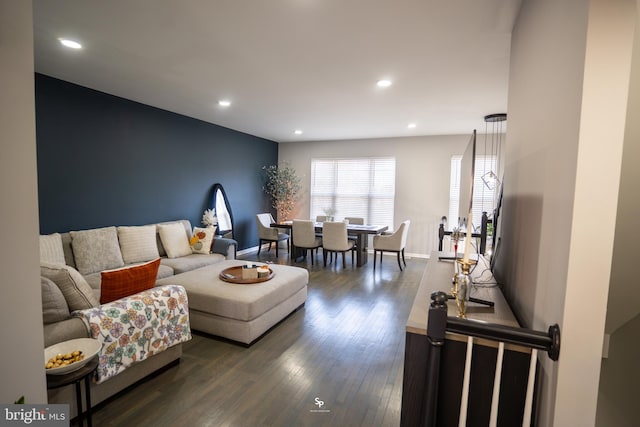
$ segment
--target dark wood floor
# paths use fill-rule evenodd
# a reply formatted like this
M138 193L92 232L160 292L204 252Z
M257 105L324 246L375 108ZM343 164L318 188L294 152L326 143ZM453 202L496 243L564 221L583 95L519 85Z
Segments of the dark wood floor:
M339 265L322 266L321 251L313 268L309 260L292 264L310 269L310 280L306 305L283 321L249 348L195 332L192 340L183 346L184 352L180 363L130 389L97 408L93 415L94 425L101 426L312 426L399 426L400 417L405 334L404 327L426 263L424 259L408 259L406 271L400 272L394 257L385 257L383 265L373 272L371 256L368 264L362 268L352 267L348 259L345 270ZM285 249L281 251L279 259L275 258L274 249L269 254L263 250L260 260L289 264ZM254 253L242 259L258 259Z

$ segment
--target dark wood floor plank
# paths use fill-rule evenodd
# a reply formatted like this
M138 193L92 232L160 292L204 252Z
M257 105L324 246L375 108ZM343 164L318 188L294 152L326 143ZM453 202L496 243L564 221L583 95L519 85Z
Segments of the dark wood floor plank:
M151 377L97 408L93 413L94 425L101 426L135 425L176 426L399 426L404 356L405 325L427 260L407 259L407 268L401 273L390 257L374 273L371 262L362 268L332 264L323 268L320 254L312 267L310 261L291 264L309 269L310 277L307 303L248 348L204 334L194 333L193 339L183 346L183 356L179 364ZM288 264L289 260L284 250L277 259L273 251L261 254L260 261ZM244 259L256 260L255 254ZM322 408L317 405L318 401L324 401Z

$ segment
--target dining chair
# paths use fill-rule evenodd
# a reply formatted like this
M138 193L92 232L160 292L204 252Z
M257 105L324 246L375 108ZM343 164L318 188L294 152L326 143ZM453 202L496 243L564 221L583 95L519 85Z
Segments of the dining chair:
M348 221L349 224L360 225L364 225L364 218L360 217L345 217L344 219Z
M403 269L402 264L406 267L406 263L404 255L404 249L405 249L410 221L406 219L392 234L386 235L377 235L373 237L374 259L374 270L376 267L376 263L377 253L380 252L380 262L382 265L382 260L383 252L395 252L397 255L398 264L402 272ZM401 255L402 257L402 263L401 262Z
M323 223L328 220L326 215L317 215L315 221L317 223ZM316 236L322 238L322 232L315 232Z
M344 220L349 222L348 223L348 224L359 225L364 225L364 218L360 217L345 217ZM353 241L356 242L357 240L357 236L351 235L347 237L349 238L348 239Z
M343 268L345 268L345 254L347 251L351 251L352 261L352 266L354 263L354 257L355 245L354 241L348 239L347 232L347 224L342 221L338 222L323 222L323 249L324 267L327 263L327 255L335 253L342 253L342 260Z
M287 240L287 251L289 251L289 234L283 233L278 229L270 226L275 221L271 213L262 213L256 215L256 221L258 229L259 240L258 255L259 257L263 242L269 242L268 252L271 250L271 243L276 242L275 246L276 258L278 255L278 245L280 241Z
M294 219L292 223L292 241L294 248L299 248L304 250L303 257L306 258L308 249L311 253L311 261L314 266L314 255L313 251L315 248L317 256L318 248L323 247L323 238L316 236L315 231L315 226L314 221L308 220L298 220Z

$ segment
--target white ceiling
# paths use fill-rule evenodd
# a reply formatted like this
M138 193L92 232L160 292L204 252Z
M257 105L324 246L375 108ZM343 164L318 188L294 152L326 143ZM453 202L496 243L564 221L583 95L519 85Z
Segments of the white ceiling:
M94 89L279 142L467 133L474 129L484 129L484 115L506 112L510 35L521 0L108 0L34 0L35 71ZM75 39L84 45L80 51L71 50L58 44L59 36ZM375 83L382 78L392 79L393 86L380 90ZM226 110L216 104L223 97L233 102ZM294 135L295 128L304 130L303 135ZM411 121L417 124L415 129L406 128Z

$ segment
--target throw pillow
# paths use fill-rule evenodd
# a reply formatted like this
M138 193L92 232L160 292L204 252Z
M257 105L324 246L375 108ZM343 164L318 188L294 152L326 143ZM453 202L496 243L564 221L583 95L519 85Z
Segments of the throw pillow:
M41 277L42 309L43 307L43 323L46 324L54 323L68 319L70 316L68 305L61 291L55 283L46 277Z
M216 227L208 227L206 228L194 227L192 236L190 240L190 245L193 253L206 254L210 253L214 238L216 229Z
M156 241L156 225L148 225L146 226L121 226L117 227L118 238L123 259L125 264L131 264L153 260L159 257L158 247Z
M157 224L159 234L164 248L165 248L168 258L176 258L189 255L192 253L185 227L180 223L172 223L168 224Z
M76 266L81 274L86 275L99 272L104 270L118 268L124 266L124 262L120 250L116 228L114 226L102 228L78 231L71 231L73 253L75 258Z
M66 265L61 235L58 233L54 233L49 235L39 235L40 261L46 263L62 265Z
M103 304L141 292L141 291L153 288L155 284L160 263L160 257L155 260L141 265L101 272L101 288L100 303Z
M99 303L93 291L84 278L79 272L72 267L45 263L41 265L41 275L53 281L58 287L64 296L70 310L72 311L96 307Z

